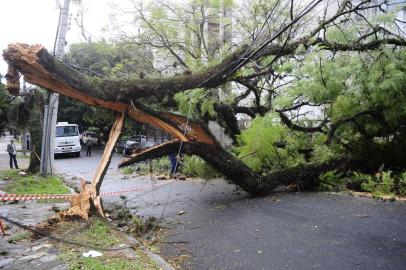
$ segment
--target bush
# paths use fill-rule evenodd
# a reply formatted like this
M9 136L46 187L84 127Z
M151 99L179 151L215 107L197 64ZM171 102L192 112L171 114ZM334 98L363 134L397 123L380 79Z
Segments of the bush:
M149 174L150 172L155 173L164 174L169 173L171 166L170 161L168 157L161 157L161 158L147 162L141 163L138 165L138 169L140 174L145 175Z
M216 171L216 170L209 165L204 160L199 157L195 156L186 156L181 167L181 172L186 175L192 177L198 177L206 179L215 178L219 177L222 175Z
M376 176L371 176L367 177L365 182L361 184L361 190L368 192L372 192L375 196L390 195L391 195L395 188L395 182L394 178L392 178L391 174L393 174L389 171L387 172L382 172L380 173Z
M320 182L319 188L322 190L331 191L338 191L346 189L344 188L372 193L374 197L378 197L396 194L400 196L406 196L406 172L395 176L391 171L381 172L375 175L365 174L357 172L353 172L350 177L343 177L343 173L340 173L335 170L329 171L319 176Z
M339 191L345 189L346 185L346 180L347 179L343 178L343 173L333 170L325 173L319 176L320 182L320 186L318 187L322 190L329 191Z
M406 196L406 172L405 172L400 175L396 190L397 190L397 194L401 196Z
M372 182L372 176L370 175L357 172L353 172L351 176L351 177L348 178L347 184L347 188L360 191L363 190L362 185L363 184L367 183Z
M126 175L132 174L134 172L133 168L129 167L126 167L122 169L122 173Z

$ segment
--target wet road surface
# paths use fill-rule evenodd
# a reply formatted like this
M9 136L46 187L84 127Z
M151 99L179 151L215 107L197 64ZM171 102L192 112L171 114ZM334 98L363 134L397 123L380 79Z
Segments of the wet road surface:
M225 181L217 179L208 181L198 180L172 182L154 191L150 191L126 194L128 201L127 205L136 213L145 216L163 217L164 225L169 236L165 238L166 243L161 249L161 255L167 258L174 258L183 255L189 257L182 265L182 269L369 269L406 269L406 203L384 202L371 199L354 197L341 194L317 193L279 193L260 198L253 198ZM102 186L102 191L115 191L137 186L148 186L155 182L166 183L147 177L130 176L125 178L116 167L121 156L115 155ZM70 176L84 177L90 180L102 152L96 150L93 157L67 158L56 159L57 171L68 172ZM118 197L107 197L105 202L120 202ZM184 211L183 215L178 215L179 211Z

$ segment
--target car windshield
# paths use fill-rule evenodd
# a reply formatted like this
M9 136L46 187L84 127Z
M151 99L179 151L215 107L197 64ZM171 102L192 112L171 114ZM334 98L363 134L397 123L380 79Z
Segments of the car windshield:
M78 130L77 126L57 126L56 129L56 137L63 137L78 136Z
M86 134L86 136L94 138L95 138L98 136L94 133L90 133L90 132Z

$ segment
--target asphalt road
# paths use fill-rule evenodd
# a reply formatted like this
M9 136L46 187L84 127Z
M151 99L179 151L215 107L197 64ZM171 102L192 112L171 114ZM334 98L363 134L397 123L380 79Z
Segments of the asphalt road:
M253 198L222 180L217 179L209 181L198 180L188 181L176 181L152 192L136 193L128 194L128 205L135 212L146 217L151 216L162 217L167 236L161 250L161 255L169 259L178 258L182 255L188 259L183 262L182 269L363 269L406 269L406 203L384 202L371 199L354 197L340 194L318 193L285 193L275 194L260 198ZM136 186L145 186L157 181L148 177L131 176L127 179L116 169L120 156L114 156L102 187L103 191L114 191ZM95 151L94 157L67 158L57 159L56 166L59 172L68 172L72 176L84 177L90 180L100 157L101 151ZM116 202L121 200L115 197L109 197L105 202ZM178 215L179 211L184 211L183 215Z

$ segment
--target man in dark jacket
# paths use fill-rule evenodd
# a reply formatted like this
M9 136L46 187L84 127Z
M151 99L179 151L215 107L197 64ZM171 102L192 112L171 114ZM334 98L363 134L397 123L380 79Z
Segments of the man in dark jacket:
M94 142L93 137L92 139L89 135L87 138L86 144L85 142L86 146L86 156L91 156L92 147L94 144Z
M12 141L11 139L10 144L7 145L7 152L9 153L10 159L10 168L13 169L13 162L16 169L18 169L18 167L16 157L17 152L16 147L13 140Z

